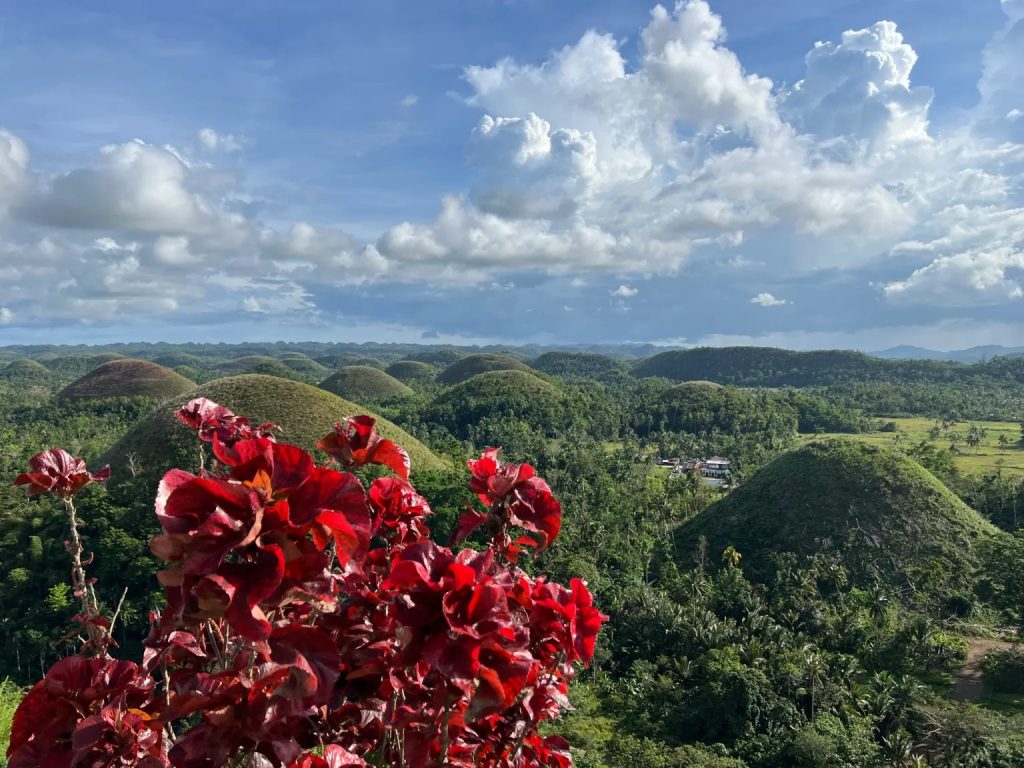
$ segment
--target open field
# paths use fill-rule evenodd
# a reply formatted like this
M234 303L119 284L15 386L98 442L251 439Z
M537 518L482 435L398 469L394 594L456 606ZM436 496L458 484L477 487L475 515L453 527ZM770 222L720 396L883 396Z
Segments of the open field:
M994 472L1001 467L1003 472L1014 475L1024 476L1024 450L1019 441L1021 436L1020 425L1015 422L975 421L963 421L952 426L934 441L928 433L937 422L929 418L893 418L881 419L878 423L896 422L897 432L876 431L852 435L833 434L817 435L802 435L801 440L808 441L825 437L849 438L875 445L892 446L898 444L909 446L924 440L934 443L937 447L948 448L956 437L961 453L954 458L957 466L963 473L980 474ZM979 447L973 448L967 446L966 439L971 426L978 426L987 431ZM1007 445L999 445L1000 434L1005 437Z

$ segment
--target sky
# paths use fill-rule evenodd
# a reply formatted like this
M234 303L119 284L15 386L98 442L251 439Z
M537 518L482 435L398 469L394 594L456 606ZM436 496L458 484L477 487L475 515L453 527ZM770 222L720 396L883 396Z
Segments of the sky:
M983 344L1024 345L1024 0L815 0L687 0L671 6L625 0L503 0L191 1L172 4L44 1L0 6L0 343L106 343L118 341L417 341L430 342L741 344L874 350L902 344L951 349Z

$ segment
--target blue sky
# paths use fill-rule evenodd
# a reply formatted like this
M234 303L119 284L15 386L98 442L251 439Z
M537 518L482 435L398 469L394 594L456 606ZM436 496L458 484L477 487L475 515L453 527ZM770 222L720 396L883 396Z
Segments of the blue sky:
M0 343L280 339L727 343L875 349L902 343L948 348L987 343L1024 344L1024 15L1023 0L751 3L746 0L697 0L661 7L641 2L455 0L420 3L391 2L183 3L166 6L117 3L8 5L0 16Z

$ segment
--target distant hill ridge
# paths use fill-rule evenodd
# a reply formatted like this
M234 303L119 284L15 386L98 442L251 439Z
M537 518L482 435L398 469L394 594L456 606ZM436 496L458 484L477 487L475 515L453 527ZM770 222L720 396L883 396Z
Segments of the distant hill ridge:
M677 381L702 380L745 387L820 386L854 382L939 383L965 381L975 377L1010 378L1024 384L1024 357L1002 357L983 363L967 364L930 360L888 360L849 350L827 350L802 352L766 347L704 347L691 349L666 351L638 363L633 370L637 377L657 376Z

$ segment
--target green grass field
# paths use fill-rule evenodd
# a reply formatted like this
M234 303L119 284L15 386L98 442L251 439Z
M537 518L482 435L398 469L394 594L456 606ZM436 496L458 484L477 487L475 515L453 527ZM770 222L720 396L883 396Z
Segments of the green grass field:
M0 766L7 766L6 753L10 738L11 722L15 711L22 697L22 691L15 686L8 680L2 680L0 684Z
M877 431L852 435L827 434L823 435L802 435L801 439L806 441L827 437L850 438L874 445L893 446L898 444L907 447L926 439L938 447L948 448L956 435L961 452L955 459L956 465L962 472L972 474L983 474L994 472L1001 467L1003 472L1013 475L1024 476L1024 451L1019 442L1021 436L1020 425L1015 422L971 421L959 422L933 442L928 431L937 423L932 418L882 418L879 423L896 422L898 432L885 432ZM988 431L978 448L967 447L966 438L969 430L974 424ZM999 445L1000 434L1006 437L1007 445Z

